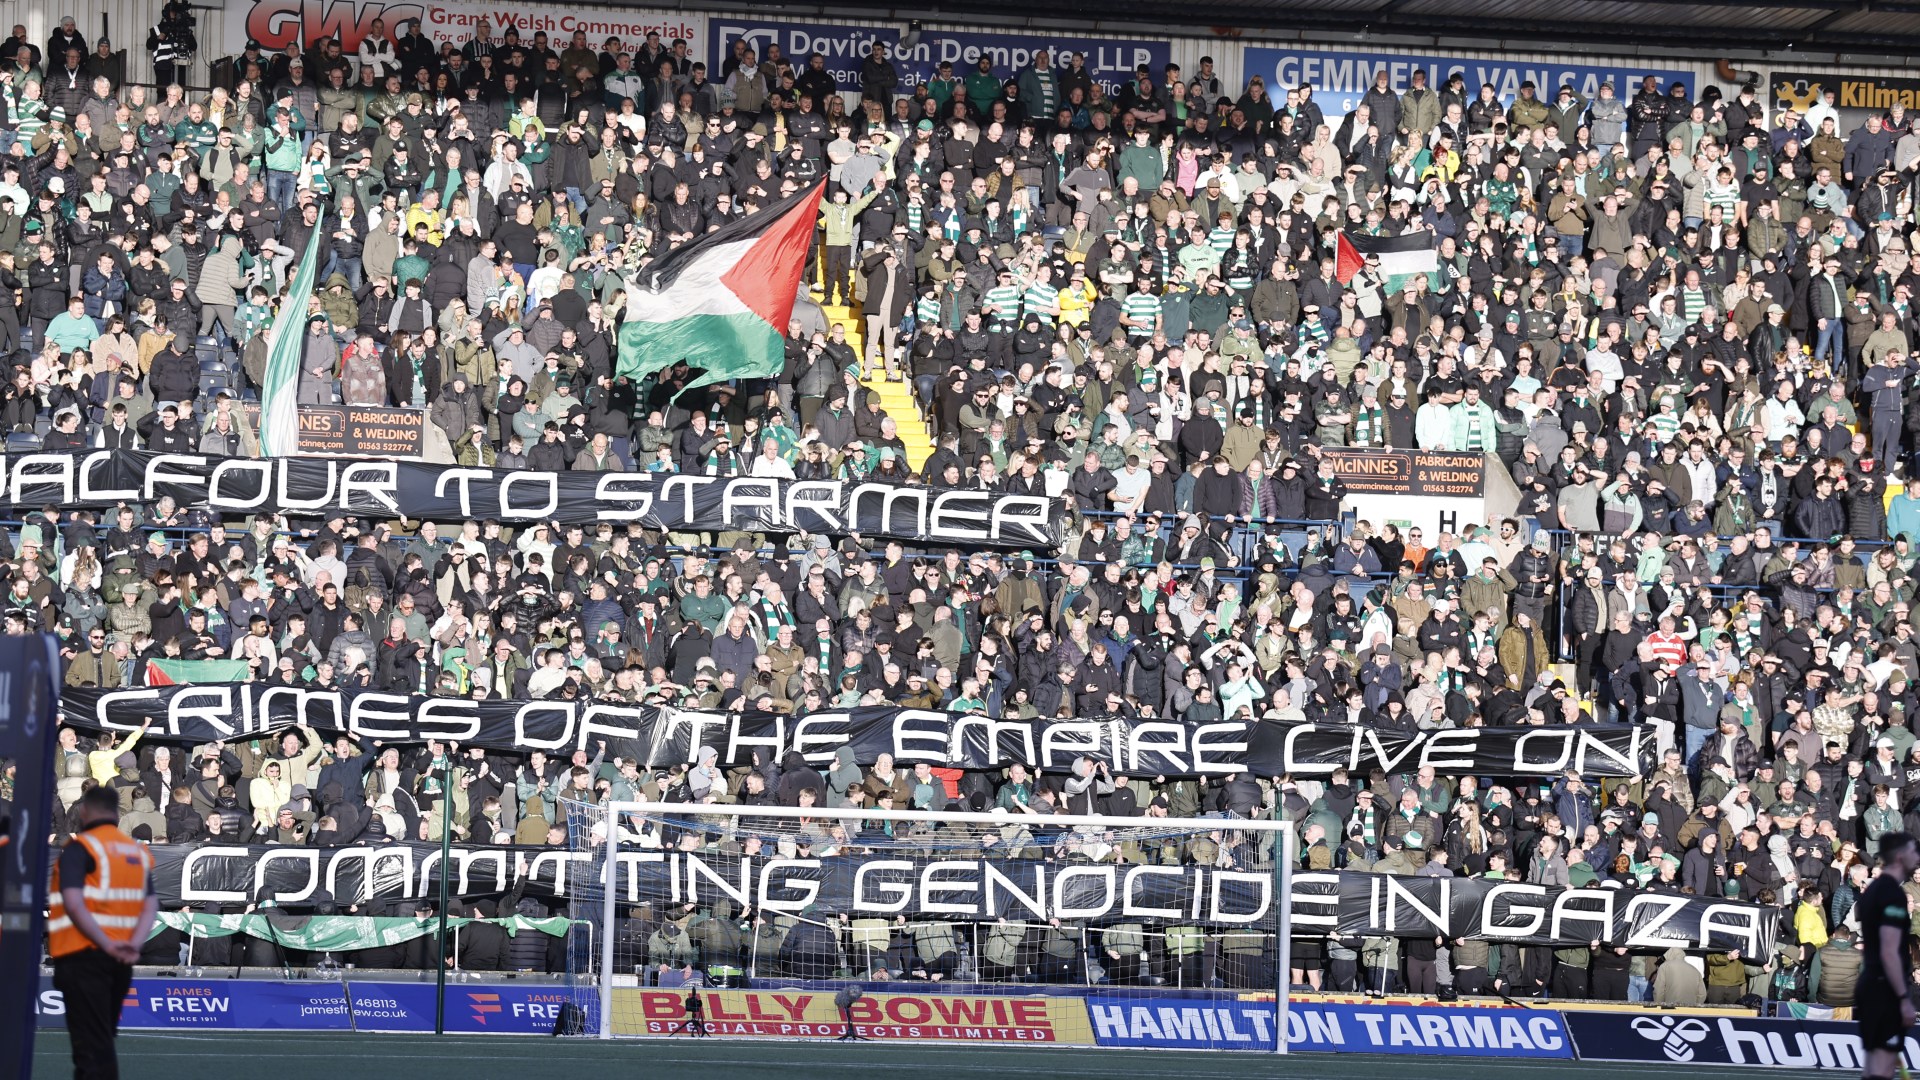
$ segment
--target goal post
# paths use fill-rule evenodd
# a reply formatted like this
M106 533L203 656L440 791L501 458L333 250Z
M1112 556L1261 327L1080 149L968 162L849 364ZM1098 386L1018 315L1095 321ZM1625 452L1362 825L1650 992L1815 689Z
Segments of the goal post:
M619 802L601 805L570 804L575 915L596 922L593 955L572 952L586 1029L602 1039L693 1034L689 1011L707 1008L703 1034L943 1038L959 1026L904 1029L924 1000L905 1001L895 1017L880 1017L874 1002L917 992L956 1014L993 1016L1009 996L1051 1008L1084 999L1084 1043L1119 1046L1196 1046L1286 1053L1292 948L1290 904L1296 843L1292 822L1219 816L1188 818L1027 813L1005 809L943 811L708 803ZM758 1016L764 1003L739 994L768 987L796 990L778 1000L793 1012L784 1025ZM754 1012L752 1021L731 1015L730 1006Z

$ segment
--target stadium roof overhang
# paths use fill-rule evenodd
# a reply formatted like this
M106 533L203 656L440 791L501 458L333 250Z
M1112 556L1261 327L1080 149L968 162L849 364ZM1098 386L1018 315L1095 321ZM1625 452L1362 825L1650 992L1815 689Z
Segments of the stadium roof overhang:
M1073 30L1082 34L1104 27L1180 32L1383 48L1444 45L1494 51L1537 52L1562 47L1604 48L1606 52L1707 60L1851 64L1899 62L1920 54L1920 0L1558 0L1550 4L1535 0L1218 0L1202 5L1169 0L1063 0L1040 6L1025 0L945 0L919 7L883 0L836 0L829 2L743 6L784 17L850 17L900 22L917 19ZM743 5L696 3L692 7L741 12Z

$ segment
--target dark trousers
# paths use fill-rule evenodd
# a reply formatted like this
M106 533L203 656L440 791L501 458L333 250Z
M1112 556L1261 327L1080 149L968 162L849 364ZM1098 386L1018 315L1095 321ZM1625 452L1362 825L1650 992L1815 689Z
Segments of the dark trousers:
M1435 961L1409 958L1407 962L1407 988L1409 993L1419 995L1433 995L1437 989L1437 966Z
M828 304L851 303L853 298L851 278L852 252L851 247L826 246L824 250L823 301Z
M1628 1001L1628 971L1622 969L1604 968L1596 968L1590 973L1589 984L1589 992L1592 999L1610 1001Z
M117 961L98 949L92 948L54 960L54 986L63 993L75 1080L117 1080L119 1074L115 1045L122 1006L132 980L133 968Z
M1550 994L1557 999L1586 999L1589 995L1589 985L1588 972L1585 968L1572 966L1563 962L1556 961L1553 966L1553 972L1550 985Z
M1594 689L1595 675L1594 669L1598 662L1599 652L1604 642L1605 634L1591 633L1581 638L1575 646L1577 689L1583 696Z

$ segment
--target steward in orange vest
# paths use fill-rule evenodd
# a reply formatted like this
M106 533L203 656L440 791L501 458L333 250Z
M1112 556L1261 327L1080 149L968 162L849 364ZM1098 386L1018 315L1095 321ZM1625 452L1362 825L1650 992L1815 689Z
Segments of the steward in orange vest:
M63 993L76 1080L118 1080L115 1044L122 1004L130 987L134 966L157 915L157 901L152 882L152 859L147 847L118 829L118 798L109 788L95 788L82 795L75 808L81 827L61 852L53 873L48 926L48 950L54 965L54 985Z

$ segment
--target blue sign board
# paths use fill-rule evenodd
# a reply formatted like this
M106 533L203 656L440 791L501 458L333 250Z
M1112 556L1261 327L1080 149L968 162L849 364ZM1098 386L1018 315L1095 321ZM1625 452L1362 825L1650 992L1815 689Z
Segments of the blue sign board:
M430 982L367 982L138 978L123 1003L121 1025L130 1029L276 1030L432 1032L435 1024L435 985ZM551 1034L562 1005L575 999L575 990L555 984L453 984L447 987L446 1031L467 1034ZM48 978L43 978L35 1005L39 1027L64 1028L65 1000Z
M1562 84L1571 84L1577 93L1592 100L1604 83L1612 82L1616 95L1626 101L1639 91L1644 75L1654 75L1663 93L1676 79L1693 89L1698 80L1692 72L1623 62L1594 64L1541 60L1471 58L1443 53L1386 53L1319 50L1285 47L1247 46L1243 55L1245 76L1265 79L1270 97L1283 104L1286 90L1305 85L1315 89L1314 101L1331 121L1357 107L1381 70L1389 74L1389 85L1397 94L1407 91L1413 70L1425 71L1429 87L1438 91L1456 71L1464 76L1470 100L1483 84L1493 84L1501 101L1510 103L1517 98L1522 83L1532 81L1538 98L1551 103Z
M1573 1056L1562 1015L1555 1011L1467 1007L1432 1008L1295 1001L1289 1005L1287 1042L1291 1051L1565 1059ZM1272 1049L1278 1012L1273 1001L1240 1001L1218 998L1162 999L1089 997L1087 1005L1095 1038L1100 1046L1208 1049Z
M903 55L899 48L900 32L894 27L866 27L825 23L761 20L714 16L709 21L709 70L716 83L736 40L746 39L764 56L767 44L776 44L796 70L804 67L810 54L820 53L842 92L860 92L860 70L876 40L886 45L904 91L932 79L942 61L952 62L955 77L963 80L983 56L992 60L994 73L1002 79L1015 77L1041 51L1050 53L1053 66L1064 67L1071 53L1083 53L1090 78L1111 95L1132 79L1138 66L1147 65L1157 84L1171 56L1168 42L1142 39L923 29L919 41Z

